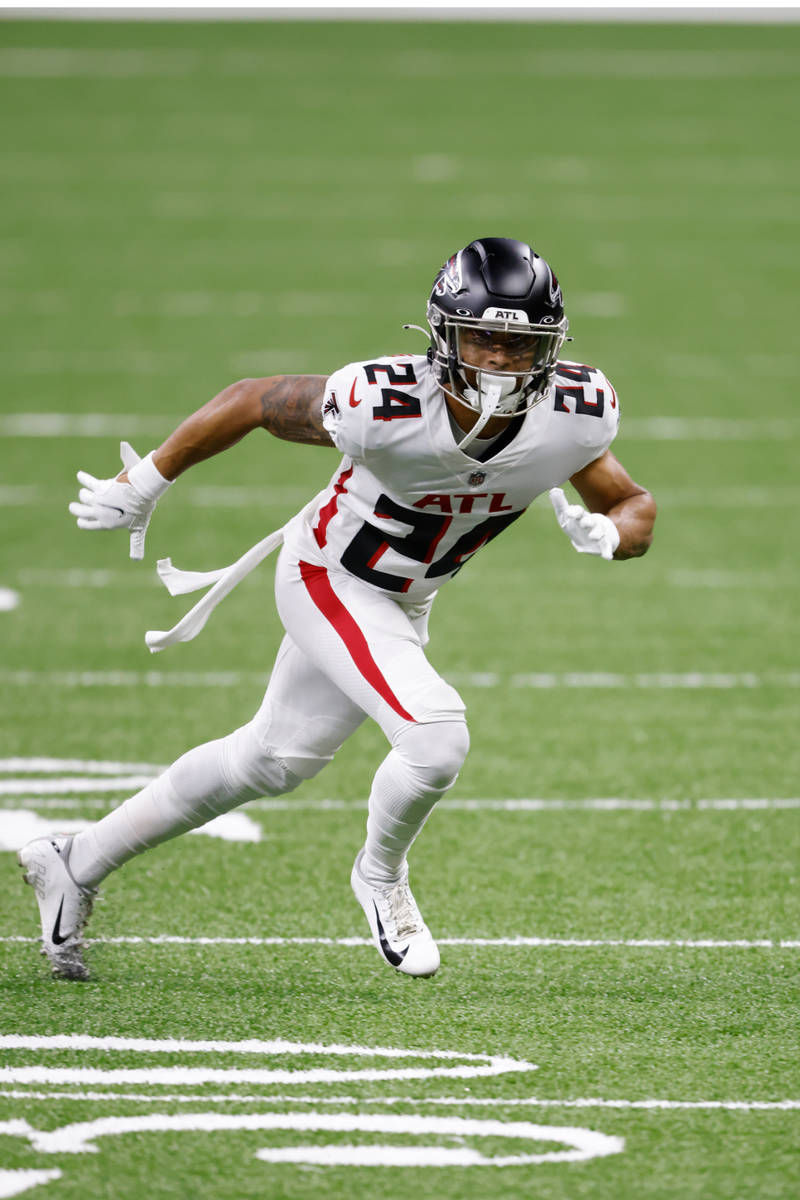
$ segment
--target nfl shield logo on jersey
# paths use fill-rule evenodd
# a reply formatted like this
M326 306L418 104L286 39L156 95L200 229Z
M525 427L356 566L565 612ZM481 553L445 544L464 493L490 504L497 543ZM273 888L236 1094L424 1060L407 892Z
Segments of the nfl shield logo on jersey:
M486 473L477 469L471 473L468 478L468 482L469 486L476 487L481 485L486 480Z

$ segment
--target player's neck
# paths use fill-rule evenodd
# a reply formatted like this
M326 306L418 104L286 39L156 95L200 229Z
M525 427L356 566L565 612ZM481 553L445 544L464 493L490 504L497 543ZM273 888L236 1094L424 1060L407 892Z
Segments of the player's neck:
M484 431L465 448L464 453L471 457L477 458L479 453L481 453L493 444L502 434L496 433L491 436L487 437ZM461 442L468 431L455 418L450 410L448 414L452 433L457 444Z
M476 411L456 400L447 393L443 392L452 427L457 440L461 440L461 436L468 434L478 421L479 415ZM475 440L483 450L505 431L511 418L503 417L497 417L489 420L484 428L477 436Z

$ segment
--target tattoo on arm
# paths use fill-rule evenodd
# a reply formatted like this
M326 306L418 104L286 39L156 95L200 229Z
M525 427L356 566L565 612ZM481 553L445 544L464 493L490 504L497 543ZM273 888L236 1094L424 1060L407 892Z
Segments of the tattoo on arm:
M260 396L261 410L261 425L276 437L293 442L303 444L333 446L332 439L322 424L322 402L327 376L277 376L268 380Z

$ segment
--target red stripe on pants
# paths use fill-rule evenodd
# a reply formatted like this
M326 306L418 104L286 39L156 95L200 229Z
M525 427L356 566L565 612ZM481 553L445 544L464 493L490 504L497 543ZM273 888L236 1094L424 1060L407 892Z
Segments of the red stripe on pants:
M400 717L411 722L415 720L402 706L375 662L365 636L350 613L342 603L332 588L326 569L300 560L299 565L302 579L313 602L339 635L359 672Z

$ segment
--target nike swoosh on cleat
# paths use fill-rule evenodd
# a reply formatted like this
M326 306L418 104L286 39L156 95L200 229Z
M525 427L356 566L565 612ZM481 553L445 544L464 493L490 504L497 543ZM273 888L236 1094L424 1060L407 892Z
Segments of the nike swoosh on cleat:
M408 952L409 946L406 946L403 950L399 952L392 949L386 937L384 928L380 919L377 907L373 901L375 912L380 945L382 951L385 957L390 964L396 967L400 966Z
M62 896L61 901L51 937L52 942L56 945L62 945L69 939L70 933L62 937L60 930L60 922L63 908L64 896Z

